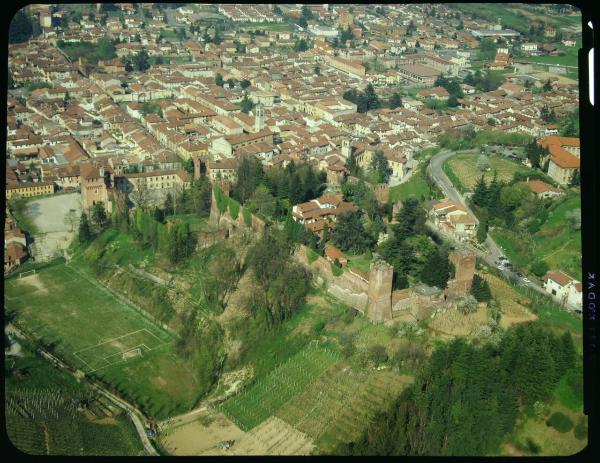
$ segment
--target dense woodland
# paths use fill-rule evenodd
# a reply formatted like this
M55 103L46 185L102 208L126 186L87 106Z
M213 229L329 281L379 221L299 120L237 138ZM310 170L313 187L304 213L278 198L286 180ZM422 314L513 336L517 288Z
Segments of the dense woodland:
M575 365L576 355L570 333L559 336L544 331L534 323L511 328L503 336L498 344L473 345L461 338L439 346L428 360L412 386L407 389L390 405L389 409L376 415L358 441L339 446L334 453L344 455L407 455L414 456L431 455L454 456L489 455L497 453L504 437L512 431L519 413L533 407L535 403L548 401L559 380Z

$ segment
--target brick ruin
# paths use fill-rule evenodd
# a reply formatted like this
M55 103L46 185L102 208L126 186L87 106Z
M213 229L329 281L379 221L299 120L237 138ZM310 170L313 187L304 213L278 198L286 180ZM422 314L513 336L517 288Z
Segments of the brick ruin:
M448 288L444 291L421 284L401 290L392 290L393 267L383 260L373 262L367 275L349 269L339 276L335 276L331 269L331 263L322 256L318 256L311 262L308 247L301 245L295 255L301 262L315 272L317 279L327 281L327 291L341 301L363 313L374 323L384 323L398 317L409 314L416 320L421 320L427 317L437 309L442 307L451 308L455 306L455 299L468 296L475 269L475 256L461 251L453 251L449 256L456 268L455 278L448 281Z
M334 275L329 261L318 254L311 262L308 246L300 245L297 250L295 256L300 262L314 272L317 281L327 281L327 291L342 302L360 311L374 323L384 323L400 316L411 314L417 321L425 318L439 307L454 307L453 300L468 295L475 270L475 255L457 250L450 253L449 258L455 267L455 277L448 281L448 286L444 291L422 285L400 290L392 290L393 267L383 260L372 261L368 274L348 268L339 276ZM250 214L252 226L247 225L242 205L236 219L232 218L228 209L222 213L219 209L213 188L209 223L218 231L207 232L199 241L199 248L205 248L234 234L249 232L262 235L266 226L264 222L254 214ZM221 189L225 195L229 195L228 183L223 182Z
M238 214L235 220L230 213L229 208L222 212L219 209L215 195L214 187L211 196L211 207L209 219L209 224L215 227L227 229L226 237L234 234L247 232L248 228L254 233L261 234L264 232L266 226L263 220L253 214L249 213L251 223L248 225L245 218L244 207L240 206ZM220 187L225 196L229 196L230 186L228 182L221 182Z

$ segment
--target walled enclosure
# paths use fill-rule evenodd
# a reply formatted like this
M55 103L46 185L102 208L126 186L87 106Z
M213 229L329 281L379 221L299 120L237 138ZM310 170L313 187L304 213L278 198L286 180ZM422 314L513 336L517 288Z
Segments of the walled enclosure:
M453 251L449 257L456 269L455 278L448 282L448 288L438 297L426 296L417 293L412 289L392 291L393 267L381 259L371 264L368 280L349 269L345 271L339 276L333 274L330 261L319 255L308 257L315 252L303 245L299 245L294 257L327 282L327 291L342 302L362 312L374 323L383 323L390 320L402 312L411 311L419 319L426 317L434 307L445 303L445 299L463 297L469 293L475 269L475 256L461 251ZM236 219L231 218L229 207L223 212L220 211L215 194L215 188L213 188L209 223L214 226L227 229L226 236L248 230L255 234L262 234L266 226L262 220L253 214L246 213L251 219L251 226L248 228L241 205ZM222 192L226 197L229 193L229 189L225 187Z

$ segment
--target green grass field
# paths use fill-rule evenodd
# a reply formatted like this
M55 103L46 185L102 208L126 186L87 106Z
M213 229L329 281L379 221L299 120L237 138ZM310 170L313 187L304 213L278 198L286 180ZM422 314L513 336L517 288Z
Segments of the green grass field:
M479 178L483 173L486 182L490 182L496 170L499 181L510 181L516 172L528 173L533 171L519 163L496 156L488 156L491 171L483 172L477 167L478 153L463 153L449 158L443 165L444 171L448 174L451 181L456 182L456 178L460 182L456 187L462 187L466 191L471 191Z
M356 256L351 256L353 255L347 253L349 260L348 267L351 268L357 268L357 269L368 273L370 270L370 265L372 261L372 256L368 256L364 254Z
M134 456L143 454L142 445L131 421L118 409L104 399L97 396L84 384L79 382L72 376L55 368L42 358L37 356L20 339L22 356L7 358L5 374L6 420L6 428L9 439L20 450L28 454L43 455L95 455ZM84 413L72 409L71 400L76 402L85 398L89 401L88 411ZM43 405L52 403L52 407L45 411ZM25 375L15 375L16 371L26 371Z
M569 222L565 217L566 213L581 206L581 199L579 195L573 195L556 202L550 211L548 218L536 233L526 236L516 230L510 230L502 228L497 228L491 231L492 236L500 246L502 246L513 263L526 271L536 258L545 261L553 269L560 269L580 280L582 276L581 254L582 248L580 231L572 228Z
M164 418L173 413L185 411L192 407L197 398L195 392L196 378L184 361L175 355L174 337L114 295L92 278L63 263L57 263L38 272L34 275L22 278L14 277L5 282L5 303L9 311L15 314L17 323L23 330L41 340L68 363L86 373L98 378L135 403L145 412L157 418Z
M244 391L223 404L222 409L227 416L242 429L246 431L253 428L271 416L283 405L294 396L302 392L305 387L313 381L338 359L338 353L318 347L313 344L309 344L291 358Z

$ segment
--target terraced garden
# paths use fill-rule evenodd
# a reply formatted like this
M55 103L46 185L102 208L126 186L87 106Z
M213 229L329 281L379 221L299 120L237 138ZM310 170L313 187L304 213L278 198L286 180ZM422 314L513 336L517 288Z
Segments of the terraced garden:
M319 347L314 343L306 345L302 350L242 392L223 404L222 409L226 416L243 430L247 431L255 427L267 419L292 397L301 392L330 366L338 360L338 353Z
M365 424L376 410L383 408L388 400L396 395L412 381L412 377L400 375L390 371L356 371L346 364L338 363L330 368L314 382L284 405L276 412L277 416L297 429L315 439L315 454L331 452L339 442L348 442L358 438L364 429Z

